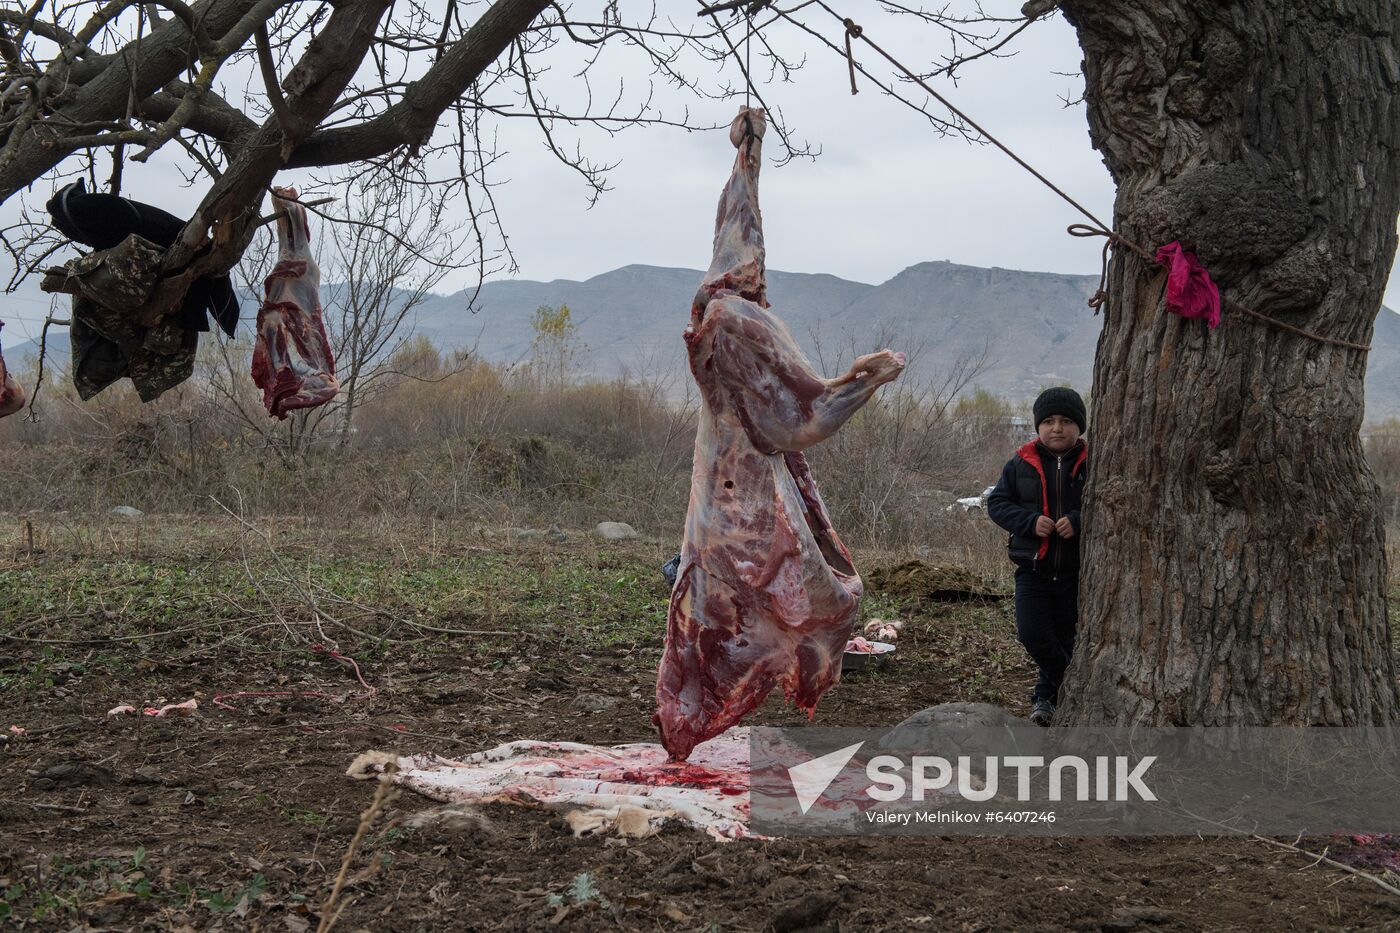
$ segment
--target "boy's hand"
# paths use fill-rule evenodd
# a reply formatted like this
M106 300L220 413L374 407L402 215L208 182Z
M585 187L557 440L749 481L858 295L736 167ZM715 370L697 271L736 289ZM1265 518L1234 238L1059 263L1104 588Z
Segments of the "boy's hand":
M1055 523L1054 528L1063 538L1068 539L1072 538L1075 532L1072 524L1068 516L1063 516Z
M1048 538L1056 529L1056 524L1047 516L1042 515L1037 517L1035 528L1035 533L1037 537Z

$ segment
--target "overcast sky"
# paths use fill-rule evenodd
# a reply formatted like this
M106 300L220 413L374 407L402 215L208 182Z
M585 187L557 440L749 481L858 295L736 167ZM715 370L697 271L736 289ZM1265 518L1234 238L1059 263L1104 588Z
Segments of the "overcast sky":
M843 60L810 41L794 41L810 56L792 83L762 89L767 102L780 108L795 133L821 147L820 158L764 167L760 189L770 267L787 271L822 272L879 284L913 263L944 259L974 265L1061 272L1097 272L1099 246L1064 235L1064 226L1081 218L997 149L938 136L923 118L860 79L861 93L852 97ZM690 134L648 129L590 148L604 159L621 158L611 191L593 210L584 210L584 191L566 171L537 162L532 139L515 150L539 167L515 175L529 182L502 189L502 202L515 234L511 240L526 278L582 278L629 262L705 268L709 260L715 203L735 155L726 133ZM1112 186L1106 169L1090 147L1081 107L1065 108L1060 97L1078 98L1083 81L1052 72L1077 72L1080 54L1068 25L1059 20L1033 26L1017 57L971 64L959 84L939 89L1105 219L1111 215ZM868 22L876 42L898 49L902 42L892 22L883 36ZM708 104L716 120L728 120L738 108L729 102ZM860 58L883 73L867 49ZM801 40L788 28L780 36ZM839 41L839 26L827 33Z
M862 92L852 97L844 61L780 23L770 38L807 53L807 65L791 82L762 90L798 133L822 148L820 158L764 166L761 193L769 266L784 271L825 272L868 283L880 283L912 264L931 260L1039 271L1098 273L1101 242L1068 237L1064 227L1083 218L997 149L939 136L917 115L861 80ZM709 260L715 203L735 153L724 133L690 134L662 128L638 129L614 139L585 138L585 150L599 161L622 161L610 178L614 189L589 211L585 189L575 174L550 159L527 123L509 125L511 182L497 191L523 278L581 279L630 263L706 268ZM1081 55L1072 30L1062 17L1036 23L1016 40L1014 57L971 63L955 86L945 82L938 89L1101 218L1111 221L1113 189L1109 174L1090 145L1083 107L1064 105L1082 94ZM870 19L865 24L872 37L908 62L918 61L918 42L902 41L899 23ZM729 120L736 106L718 102L702 105L716 122ZM1014 16L1018 1L985 5L994 14ZM1387 305L1400 308L1400 280L1387 291ZM859 57L876 71L881 63L866 49ZM908 40L928 40L931 31L908 31ZM839 42L839 26L826 34Z
M770 104L779 106L796 134L823 149L819 158L763 168L761 195L770 268L788 271L824 272L868 283L880 283L912 264L931 260L1039 271L1097 274L1101 242L1068 237L1064 227L1082 218L995 148L940 137L917 115L861 80L862 93L851 96L845 61L783 23L770 29L770 40L808 61L792 82L762 89ZM504 120L500 138L505 149L496 196L523 279L583 279L631 263L702 268L708 265L716 200L735 153L724 132L692 133L665 127L638 127L611 138L584 128L573 132L590 159L621 164L610 175L611 190L590 210L587 188L574 172L552 159L532 123ZM1110 219L1113 192L1110 178L1089 143L1082 106L1064 106L1082 92L1079 50L1069 25L1057 17L1033 25L1017 39L1015 57L975 62L962 72L959 84L941 83L948 96L1102 218ZM169 164L128 171L128 193L186 215L197 200L195 192L179 190ZM864 24L873 38L910 62L928 61L932 33L872 15ZM9 298L5 344L35 336L46 303L30 295ZM690 102L696 122L727 123L737 108L733 102ZM562 66L545 80L561 100L570 92L570 69ZM1014 15L1020 1L987 3L992 13ZM1400 281L1392 281L1385 301L1400 308ZM840 25L813 18L838 43ZM859 55L873 69L880 67L868 49Z

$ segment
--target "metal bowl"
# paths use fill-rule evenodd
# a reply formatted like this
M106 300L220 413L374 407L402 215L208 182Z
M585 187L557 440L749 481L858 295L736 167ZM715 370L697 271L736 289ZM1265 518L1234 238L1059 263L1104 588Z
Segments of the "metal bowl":
M868 642L875 650L871 652L863 652L847 651L843 653L841 672L844 673L878 669L884 666L897 647L893 644L875 641Z

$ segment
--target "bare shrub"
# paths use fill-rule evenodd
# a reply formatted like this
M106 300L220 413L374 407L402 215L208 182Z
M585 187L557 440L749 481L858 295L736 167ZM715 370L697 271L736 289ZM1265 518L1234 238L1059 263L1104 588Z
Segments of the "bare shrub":
M0 422L0 466L12 480L0 492L0 509L101 512L123 503L148 511L199 512L236 489L247 515L416 517L498 524L585 528L601 520L627 520L650 534L679 542L687 505L698 401L687 373L661 378L633 373L607 382L545 381L527 368L489 364L465 352L443 352L420 336L400 343L385 362L375 390L357 404L352 441L342 445L340 434L268 418L247 375L248 341L205 341L195 378L146 406L128 389L117 385L86 404L78 401L67 383L48 377L37 424L16 417ZM987 522L950 505L955 497L980 493L1019 440L1004 402L965 387L978 368L973 361L935 385L901 384L877 398L831 439L807 451L837 527L852 544L897 550L926 547L961 561L999 553L998 536Z
M1362 434L1366 460L1377 482L1382 507L1381 513L1389 528L1400 528L1400 419L1390 418Z

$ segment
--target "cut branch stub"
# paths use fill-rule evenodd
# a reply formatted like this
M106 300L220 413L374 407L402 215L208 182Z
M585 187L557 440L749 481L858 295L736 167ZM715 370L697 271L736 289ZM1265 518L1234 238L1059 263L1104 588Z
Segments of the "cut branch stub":
M443 110L467 91L478 77L508 48L513 40L550 5L549 0L497 0L457 42L419 79L406 89L401 100L380 114L360 124L318 132L296 148L286 167L303 167L337 164L379 157L403 145L422 145L432 133ZM286 84L291 90L291 77Z

